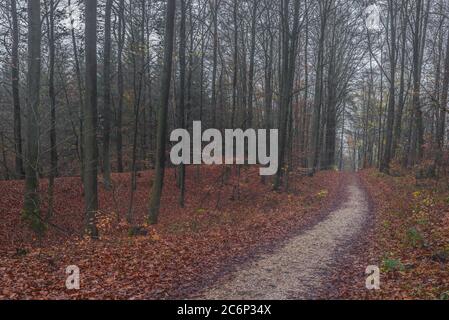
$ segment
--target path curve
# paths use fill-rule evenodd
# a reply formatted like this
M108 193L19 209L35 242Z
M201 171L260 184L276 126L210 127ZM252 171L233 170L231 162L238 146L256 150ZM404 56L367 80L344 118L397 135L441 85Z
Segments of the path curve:
M265 254L234 272L229 279L205 290L199 297L206 299L235 300L280 299L312 299L318 296L319 292L327 286L327 277L335 266L337 257L343 256L349 247L349 242L361 232L369 213L369 209L367 197L360 185L357 178L353 176L342 192L341 202L336 209L320 222L296 236L290 239L281 247L273 253Z

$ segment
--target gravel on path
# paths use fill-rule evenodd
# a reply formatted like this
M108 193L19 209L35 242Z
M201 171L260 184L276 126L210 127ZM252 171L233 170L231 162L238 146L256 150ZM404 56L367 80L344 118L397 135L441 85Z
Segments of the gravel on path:
M354 176L342 192L341 202L334 211L333 211L320 222L296 236L288 240L284 245L274 252L265 254L238 269L226 280L217 283L200 294L199 298L214 300L253 300L262 299L266 300L303 299L312 299L318 296L320 291L327 286L327 277L335 266L337 258L345 254L350 241L356 237L362 230L369 213L368 199Z

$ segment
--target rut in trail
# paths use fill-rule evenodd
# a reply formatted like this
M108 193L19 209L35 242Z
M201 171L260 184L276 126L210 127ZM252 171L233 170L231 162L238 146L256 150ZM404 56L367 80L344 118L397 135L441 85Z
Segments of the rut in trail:
M343 187L342 195L346 195L336 209L320 222L296 236L288 240L286 244L273 253L262 255L257 259L235 271L228 280L218 283L213 287L207 289L201 294L201 298L210 299L238 300L247 299L314 299L327 285L327 277L335 266L336 257L344 255L348 248L348 242L361 232L369 212L367 199L356 178L352 177L349 184Z

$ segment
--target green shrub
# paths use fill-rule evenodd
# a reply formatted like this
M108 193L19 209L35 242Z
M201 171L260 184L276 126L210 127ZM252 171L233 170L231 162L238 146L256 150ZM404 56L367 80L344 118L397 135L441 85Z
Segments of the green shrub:
M424 242L423 238L421 234L417 229L413 227L408 230L406 234L406 239L407 243L413 247L420 247L422 246Z
M449 291L445 291L447 292L443 292L440 296L440 299L443 300L449 300Z
M383 260L382 267L383 271L387 272L398 271L404 271L405 269L404 265L403 264L400 260L396 259L388 258Z

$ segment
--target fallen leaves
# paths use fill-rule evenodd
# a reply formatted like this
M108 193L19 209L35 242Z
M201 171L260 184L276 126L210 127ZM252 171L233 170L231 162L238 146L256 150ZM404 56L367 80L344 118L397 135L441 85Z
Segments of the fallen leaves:
M235 169L224 182L219 178L222 174L222 167L209 167L202 169L198 177L196 168L188 167L186 185L187 190L186 207L182 209L178 207L175 170L168 170L160 215L160 223L156 226L145 226L145 217L152 172L143 172L138 176L133 208L133 226L143 226L146 234L135 237L128 234L130 226L124 222L129 205L129 174L114 175L114 188L110 192L100 189L100 211L97 217L101 234L100 240L94 241L80 235L84 221L81 183L78 178L62 178L56 180L55 199L55 213L51 222L67 232L63 233L52 227L40 242L33 241L33 235L20 219L22 183L16 181L0 182L0 209L4 223L0 227L0 281L2 285L0 299L145 299L184 298L230 270L233 265L240 263L259 251L272 246L317 218L321 209L332 202L341 179L337 172L322 172L312 178L292 175L289 192L280 193L272 191L270 185L261 183L257 168L245 167L240 170L240 177ZM68 291L65 287L65 268L70 265L78 265L81 273L81 291ZM327 193L325 198L317 196L324 189ZM45 193L46 184L43 180L41 192ZM16 248L23 250L21 255L17 255Z
M449 289L449 264L436 259L432 259L436 252L442 252L449 244L449 232L447 216L449 204L446 200L449 192L446 188L440 188L430 182L423 186L416 186L415 177L410 174L399 177L392 177L379 174L374 170L366 170L359 174L373 202L373 221L367 228L360 245L356 247L351 258L345 261L346 265L351 267L339 269L333 280L335 289L331 296L346 299L444 299ZM361 271L369 265L377 265L382 267L381 282L381 290L375 291L369 291L364 286L364 275Z

